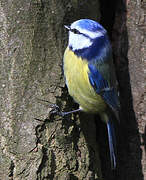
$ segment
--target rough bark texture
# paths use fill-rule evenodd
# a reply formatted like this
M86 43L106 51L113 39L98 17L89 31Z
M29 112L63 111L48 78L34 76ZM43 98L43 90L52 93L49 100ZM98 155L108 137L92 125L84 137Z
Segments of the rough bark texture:
M103 170L104 179L111 180L142 180L146 178L146 160L145 156L146 146L146 103L145 99L146 89L146 77L145 72L146 66L144 58L146 57L146 52L145 50L146 44L144 40L145 32L145 17L144 10L146 9L146 5L144 1L136 0L117 0L119 1L114 0L109 2L107 0L103 0L101 3L102 12L101 17L102 23L108 30L112 41L113 47L113 51L115 63L119 84L121 107L121 120L120 125L118 129L119 133L118 146L118 167L114 174L109 172L104 164Z
M118 175L116 179L125 180L143 180L146 176L146 164L145 153L146 141L145 137L146 133L146 103L145 99L146 87L146 77L145 73L146 65L144 59L146 56L145 49L146 45L144 40L145 32L145 19L144 10L146 5L144 1L136 0L129 1L118 1L117 7L114 27L113 32L113 49L115 57L115 61L119 83L120 92L120 96L122 113L120 127L120 133L121 139L119 142L119 166Z
M91 117L83 117L85 124L82 128L85 130L85 136L81 128L81 124L78 117L68 117L59 121L52 121L47 117L50 110L47 105L36 99L44 99L59 105L67 110L71 109L74 103L68 98L68 94L66 90L62 74L62 61L63 53L67 39L67 33L64 29L64 24L68 24L79 18L86 17L99 20L99 11L98 0L80 2L76 1L32 0L25 1L21 0L0 0L0 39L1 43L0 64L0 151L0 179L4 180L11 179L35 180L50 179L87 179L101 177L98 153L98 148L96 142L96 132L94 122ZM34 118L45 120L43 122L37 121ZM90 127L88 119L91 118ZM85 139L86 135L88 140Z
M144 35L145 25L144 16L145 2L138 0L125 1L121 0L100 0L101 22L108 31L112 41L113 47L113 52L119 85L121 105L121 124L117 125L118 157L118 166L116 171L112 172L110 168L108 145L105 125L95 117L84 114L69 116L58 121L52 121L60 117L48 116L50 109L46 103L37 99L43 99L57 104L65 111L77 108L65 88L62 72L62 57L67 41L67 34L62 25L69 24L75 20L82 18L100 19L98 0L86 1L71 1L64 0L60 1L52 0L29 0L25 1L21 0L0 0L0 102L0 179L5 180L12 179L21 180L41 180L46 179L53 180L78 180L101 179L101 171L102 169L103 179L108 180L143 180L146 175L146 162L145 157L146 143L145 88L145 78L144 74L146 65L144 63L145 48ZM99 148L100 152L101 165L101 170L98 150ZM38 121L33 118L36 118L43 121Z

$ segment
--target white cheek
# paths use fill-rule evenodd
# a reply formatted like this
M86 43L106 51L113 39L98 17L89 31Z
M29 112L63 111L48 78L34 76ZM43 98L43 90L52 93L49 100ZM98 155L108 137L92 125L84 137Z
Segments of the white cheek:
M81 34L75 34L71 32L69 34L69 46L73 47L72 48L72 50L77 50L81 49L86 48L92 45L92 43L90 39L86 37Z

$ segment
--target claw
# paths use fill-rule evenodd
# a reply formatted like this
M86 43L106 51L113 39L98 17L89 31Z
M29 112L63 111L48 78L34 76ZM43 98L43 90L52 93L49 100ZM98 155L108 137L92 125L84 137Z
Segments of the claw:
M63 112L61 111L59 106L56 104L51 104L50 102L46 100L38 99L39 100L45 102L47 102L50 109L51 108L53 109L48 113L51 115L55 114L60 116L63 117L69 114L71 114L75 112L82 111L82 109L79 109L81 108L71 111L67 112Z

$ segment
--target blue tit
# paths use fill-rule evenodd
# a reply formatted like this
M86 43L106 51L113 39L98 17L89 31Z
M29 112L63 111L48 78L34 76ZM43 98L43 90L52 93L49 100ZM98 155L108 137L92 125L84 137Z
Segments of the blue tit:
M65 51L64 55L63 66L64 74L69 93L73 98L79 105L79 109L71 112L81 111L89 113L98 113L101 119L106 123L107 127L109 144L111 163L112 168L115 169L116 165L116 161L115 148L116 145L113 124L108 112L108 109L111 109L118 118L119 103L116 85L117 87L116 77L114 68L112 55L112 51L107 32L100 24L95 21L88 19L82 19L72 23L71 26L65 26L69 32L69 38L68 45Z

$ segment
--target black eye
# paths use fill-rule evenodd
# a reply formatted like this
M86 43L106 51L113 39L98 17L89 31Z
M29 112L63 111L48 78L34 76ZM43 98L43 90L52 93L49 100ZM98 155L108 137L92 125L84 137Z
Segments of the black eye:
M71 29L69 30L75 34L82 34L76 29Z

